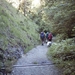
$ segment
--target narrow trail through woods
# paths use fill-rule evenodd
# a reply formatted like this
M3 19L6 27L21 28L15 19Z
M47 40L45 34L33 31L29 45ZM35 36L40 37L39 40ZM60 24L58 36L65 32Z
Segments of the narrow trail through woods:
M47 58L46 54L48 50L48 46L47 48L46 43L44 46L40 45L34 48L27 53L27 54L21 56L23 57L19 59L13 69L12 74L13 75L61 75L59 70L52 64L52 61L49 61ZM50 64L52 65L49 65Z

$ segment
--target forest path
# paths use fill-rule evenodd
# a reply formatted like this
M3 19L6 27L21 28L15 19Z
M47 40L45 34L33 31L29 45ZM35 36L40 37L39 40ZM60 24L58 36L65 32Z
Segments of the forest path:
M60 73L56 67L52 64L52 61L49 61L47 58L46 54L48 50L48 48L45 43L44 46L40 45L36 47L31 50L26 54L22 56L23 57L19 59L16 64L14 68L13 67L13 71L12 75L60 75Z

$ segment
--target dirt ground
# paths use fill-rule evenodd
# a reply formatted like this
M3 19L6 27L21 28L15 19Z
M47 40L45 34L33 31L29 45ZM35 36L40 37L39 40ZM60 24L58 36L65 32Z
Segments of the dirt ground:
M46 55L48 48L46 44L43 45L45 46L40 45L35 48L34 48L27 53L28 54L22 55L22 58L21 58L17 61L16 66L15 64L12 72L12 75L61 75L59 69L58 71L58 67L57 69L52 62L53 61L49 61L47 58L47 55Z

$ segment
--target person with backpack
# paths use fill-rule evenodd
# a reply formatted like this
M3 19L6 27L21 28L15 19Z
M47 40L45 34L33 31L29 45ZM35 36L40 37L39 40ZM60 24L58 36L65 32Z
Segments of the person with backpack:
M45 39L45 33L42 31L40 34L40 38L42 42L42 45L44 45Z
M48 38L49 32L46 32L46 44L48 42Z
M52 43L52 38L53 36L51 32L50 34L49 32L48 37L47 47L50 47Z
M52 33L49 33L48 37L48 41L52 41L52 37L53 37Z

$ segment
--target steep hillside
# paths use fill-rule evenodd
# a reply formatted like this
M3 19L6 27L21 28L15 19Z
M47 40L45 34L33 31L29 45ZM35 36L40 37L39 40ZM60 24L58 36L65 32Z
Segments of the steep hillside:
M6 59L10 58L12 61L12 58L17 58L19 57L19 53L21 53L21 50L25 52L26 52L36 45L38 44L38 34L37 32L38 26L34 23L28 18L24 16L20 13L17 13L17 10L13 7L12 6L12 5L8 3L4 0L0 0L0 51L1 51L5 53L0 53L0 61L1 59L6 57ZM15 54L15 55L12 54L16 53ZM11 55L11 59L10 57Z

